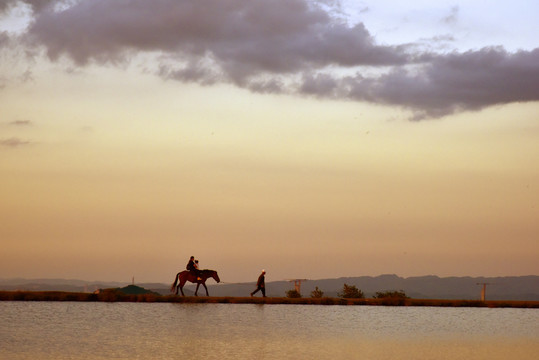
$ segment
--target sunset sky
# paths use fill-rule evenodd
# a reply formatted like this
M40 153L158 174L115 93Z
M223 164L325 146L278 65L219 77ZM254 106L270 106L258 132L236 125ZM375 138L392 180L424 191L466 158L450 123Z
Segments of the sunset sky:
M0 0L0 278L73 278L90 280L171 282L193 254L203 268L216 269L224 282L255 281L262 267L267 271L266 281L300 278L314 279L394 273L400 276L490 276L539 275L539 2L527 0L499 1L275 0Z

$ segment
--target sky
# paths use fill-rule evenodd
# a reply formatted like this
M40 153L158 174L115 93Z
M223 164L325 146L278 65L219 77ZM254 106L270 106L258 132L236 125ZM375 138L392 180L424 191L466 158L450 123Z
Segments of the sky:
M263 268L267 271L266 281L300 278L314 279L391 274L402 276L504 276L539 275L539 46L538 2L531 1L478 1L199 0L0 0L0 278L60 278L136 282L171 282L193 254L203 268L216 269L224 282L254 282Z

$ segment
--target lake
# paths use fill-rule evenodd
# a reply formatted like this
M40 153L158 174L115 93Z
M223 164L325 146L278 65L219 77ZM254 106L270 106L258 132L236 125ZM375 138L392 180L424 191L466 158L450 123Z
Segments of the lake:
M218 304L129 303L75 302L18 302L2 301L0 305L0 359L251 359L453 359L536 359L539 352L539 310L535 309L347 306Z

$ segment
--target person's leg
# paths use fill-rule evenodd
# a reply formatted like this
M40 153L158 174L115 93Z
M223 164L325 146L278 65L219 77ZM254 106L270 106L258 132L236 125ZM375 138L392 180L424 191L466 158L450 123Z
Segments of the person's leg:
M264 297L266 297L265 290L265 289L263 286L261 289L263 296Z

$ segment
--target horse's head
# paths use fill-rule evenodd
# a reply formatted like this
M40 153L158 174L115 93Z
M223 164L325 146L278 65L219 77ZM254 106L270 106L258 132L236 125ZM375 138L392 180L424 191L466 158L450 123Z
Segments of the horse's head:
M211 275L214 280L218 283L220 282L220 279L217 273L217 271L212 271L212 274Z

